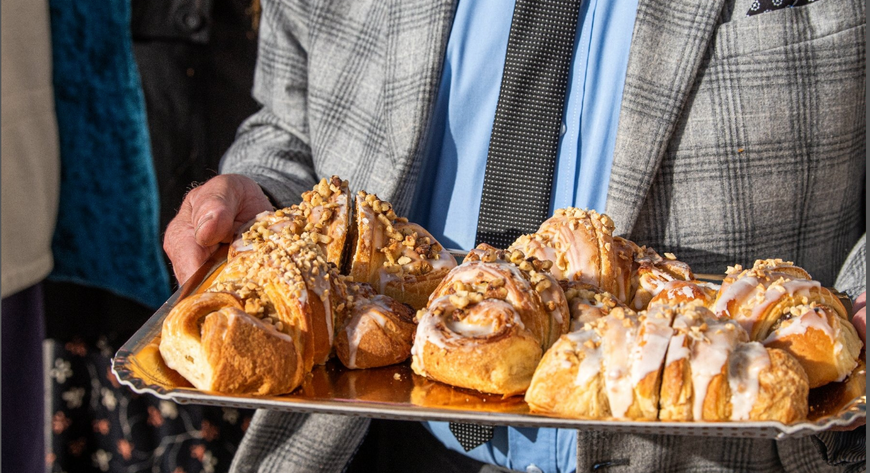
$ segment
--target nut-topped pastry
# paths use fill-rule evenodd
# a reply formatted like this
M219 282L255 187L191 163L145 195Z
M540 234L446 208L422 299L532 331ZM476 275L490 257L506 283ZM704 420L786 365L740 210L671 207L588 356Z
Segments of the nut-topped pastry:
M605 316L612 310L617 307L628 309L628 307L611 294L593 285L577 281L560 281L560 285L565 293L571 315L570 333L579 330L587 323L590 323Z
M631 290L632 296L629 306L636 310L643 310L649 305L650 301L661 293L675 287L672 283L678 281L694 281L694 275L687 264L679 260L671 253L666 253L662 256L651 248L643 246L639 247L635 246L634 251ZM702 286L697 288L701 292L692 296L703 297L706 293ZM689 288L694 292L695 288Z
M625 240L613 236L614 222L606 215L593 211L570 207L556 210L553 216L544 222L536 233L519 237L509 248L523 251L526 255L554 262L550 272L558 279L584 282L595 285L612 294L622 301L627 301L629 297L630 285L631 259L630 248L625 246Z
M178 371L200 389L214 389L230 393L280 394L295 389L314 364L324 363L331 354L336 320L343 319L347 297L345 287L334 266L327 262L318 240L319 234L304 232L300 234L283 234L253 242L251 250L241 252L230 259L206 291L186 298L173 308L164 323L160 351L169 366ZM195 375L198 370L210 370L215 373L205 377ZM221 301L218 306L204 301ZM177 327L188 327L184 332ZM240 346L252 343L256 346Z
M839 299L817 281L812 280L806 271L790 262L777 259L757 260L751 269L745 269L738 265L728 268L726 277L723 282L712 310L719 316L734 319L746 329L752 340L761 341L769 335L774 324L784 315L789 315L792 307L813 302L831 307L844 319L848 321L848 314Z
M835 309L812 301L809 305L800 305L793 307L772 326L770 334L760 342L766 347L782 349L794 356L806 371L810 389L835 381L843 381L858 365L862 344L853 325L841 317Z
M573 417L647 419L657 419L661 370L671 333L670 322L671 313L663 312L654 316L636 315L633 311L617 307L604 316L584 325L581 329L562 336L546 353L537 370L525 398L533 412L563 415Z
M805 418L808 412L808 386L806 374L794 358L782 350L767 349L757 342L750 342L747 333L735 321L717 318L698 301L679 309L673 323L674 334L670 341L662 382L660 420L776 420L786 423L796 422Z
M274 322L278 328L296 338L303 353L304 367L307 372L315 364L324 363L331 354L336 322L344 318L343 314L346 309L346 289L335 267L326 261L318 239L323 236L315 233L303 233L299 235L290 234L253 242L253 251L241 254L228 261L227 267L218 276L208 290L232 293L240 298L248 311L261 317L265 322Z
M433 293L428 306L417 313L418 327L412 351L412 368L415 373L452 385L495 394L512 395L521 393L527 388L542 353L568 328L569 314L564 294L554 279L545 269L550 263L527 257L517 250L509 252L482 245L469 254L463 264L452 270Z
M351 206L347 180L343 181L337 176L333 176L329 179L323 179L312 189L302 194L302 201L298 204L286 208L259 213L253 221L239 230L243 231L231 246L228 257L232 258L237 253L250 250L254 242L277 238L280 235L298 235L304 232L318 235L317 240L322 247L327 260L339 267L342 263L349 229Z
M366 283L347 282L349 309L345 320L340 323L335 342L337 356L346 367L353 369L372 368L394 364L406 360L410 354L416 328L413 308L384 295L378 294Z
M430 295L449 271L457 265L455 259L422 227L396 215L390 203L378 199L376 195L360 191L357 195L355 208L356 212L354 229L353 254L348 274L354 281L370 283L376 291L418 309L424 307Z

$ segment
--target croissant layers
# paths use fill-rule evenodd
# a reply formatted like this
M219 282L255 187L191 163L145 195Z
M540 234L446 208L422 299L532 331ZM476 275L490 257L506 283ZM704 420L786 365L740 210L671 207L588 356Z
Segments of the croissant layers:
M806 374L792 357L779 350L765 348L757 342L750 342L745 331L735 322L717 318L698 301L674 307L658 305L639 315L619 308L578 331L563 336L545 355L524 398L533 412L583 418L609 418L655 420L777 420L787 423L798 421L806 417L808 388Z
M811 280L805 270L783 260L759 260L748 271L738 266L730 268L712 308L719 316L735 319L750 335L751 339L761 342L770 347L777 347L796 357L808 374L810 387L816 387L835 381L842 381L857 365L862 343L851 323L845 308L838 298L816 281Z

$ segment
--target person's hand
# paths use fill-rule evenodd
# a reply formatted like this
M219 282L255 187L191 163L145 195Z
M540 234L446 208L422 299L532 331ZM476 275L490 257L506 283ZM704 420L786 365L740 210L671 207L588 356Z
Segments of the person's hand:
M853 305L853 314L852 323L856 329L860 337L866 346L866 292L864 292L856 299Z
M866 347L866 292L860 294L853 304L853 312L852 323ZM842 427L837 427L830 429L834 431L850 431L866 424L866 417L861 417L854 420L850 425Z
M273 208L269 200L257 183L246 176L231 174L217 176L190 191L186 196L177 215L168 225L164 237L163 248L171 261L176 278L181 285L216 251L220 243L229 243L240 226L254 218L259 213Z

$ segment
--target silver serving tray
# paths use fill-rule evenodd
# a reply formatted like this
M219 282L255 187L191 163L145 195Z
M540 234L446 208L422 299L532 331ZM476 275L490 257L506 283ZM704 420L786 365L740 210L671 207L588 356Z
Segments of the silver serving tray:
M378 418L421 421L428 420L531 427L551 427L624 432L723 437L785 438L806 436L828 429L847 426L866 416L866 374L863 361L845 382L832 384L811 391L809 421L787 425L777 422L673 422L559 418L530 413L521 396L505 398L452 387L414 374L407 363L369 370L349 370L335 360L315 368L298 389L287 395L264 397L248 395L232 395L198 390L164 364L157 348L163 321L177 301L196 291L213 276L226 260L226 247L215 254L177 291L155 313L121 348L113 359L112 370L119 381L138 393L145 393L182 404L197 404L294 412L314 412ZM459 259L464 252L453 252Z

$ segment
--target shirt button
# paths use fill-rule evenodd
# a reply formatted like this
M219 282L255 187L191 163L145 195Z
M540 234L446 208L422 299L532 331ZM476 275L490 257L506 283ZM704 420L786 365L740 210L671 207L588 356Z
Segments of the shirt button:
M526 472L529 473L543 473L543 471L537 466L533 464L531 464L527 467Z
M565 123L563 122L561 125L560 131L560 135L564 135L566 133L567 129L567 127Z

